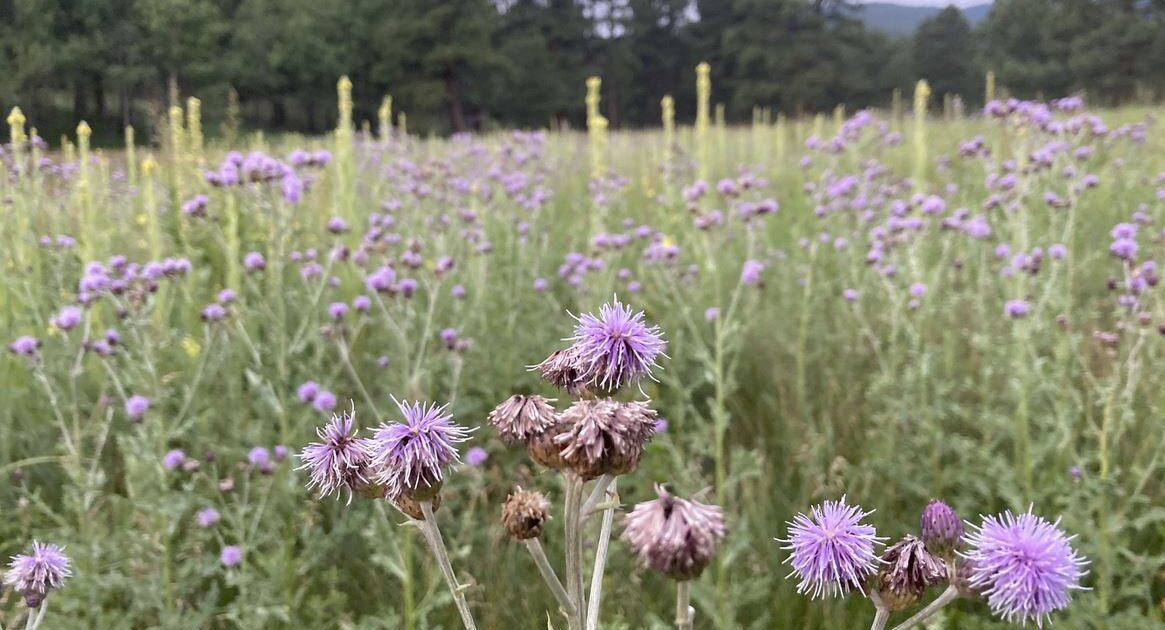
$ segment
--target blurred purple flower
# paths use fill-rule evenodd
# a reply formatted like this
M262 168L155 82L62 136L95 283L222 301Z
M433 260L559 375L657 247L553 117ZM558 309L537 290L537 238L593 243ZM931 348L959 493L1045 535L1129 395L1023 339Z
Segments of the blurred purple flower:
M322 390L317 393L312 401L313 406L320 411L325 412L331 411L334 407L337 401L336 397L331 391Z
M220 561L222 565L229 568L237 566L242 562L243 556L243 551L237 546L231 545L223 548L220 555Z
M185 463L186 457L183 451L179 449L172 449L165 454L163 458L163 466L168 470L173 470Z
M196 518L198 525L204 528L208 528L214 525L220 521L220 514L215 508L209 507L201 510L197 513Z
M488 453L483 447L472 447L466 452L465 461L469 466L477 467L485 463L489 457Z
M147 398L140 395L133 395L128 398L125 403L125 411L130 418L136 420L140 420L150 408L152 402Z
M34 540L31 555L18 554L11 557L8 568L3 577L3 583L22 596L27 606L31 608L39 607L50 590L62 588L66 579L72 576L70 559L65 555L63 547L53 544L44 544Z

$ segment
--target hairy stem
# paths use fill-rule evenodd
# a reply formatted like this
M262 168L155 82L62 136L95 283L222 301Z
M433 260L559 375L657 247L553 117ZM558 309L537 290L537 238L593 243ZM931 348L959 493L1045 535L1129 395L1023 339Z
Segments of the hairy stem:
M871 589L869 593L869 597L874 604L876 609L876 614L869 630L883 630L889 618L890 612L878 593Z
M466 630L476 630L476 626L462 588L458 583L454 573L436 520L433 513L431 501L419 501L424 518L423 530L430 545L432 551L441 569L459 612Z
M581 520L580 516L583 487L581 478L574 474L568 472L566 478L567 483L565 513L566 559L567 581L566 587L575 608L574 614L569 618L569 627L573 630L583 630L585 622L583 586L582 581L581 534L580 530Z
M586 615L586 630L597 630L602 591L603 579L615 509L612 505L604 511L593 568L589 596L590 597ZM616 495L614 476L610 481L610 489L606 491L608 501L615 499Z
M549 561L538 538L532 538L524 541L544 580L554 595L559 604L561 612L568 618L575 614L575 608L567 592Z
M677 582L676 614L675 618L675 622L677 630L691 630L693 626L693 612L690 606L690 582L686 580Z
M956 586L951 585L937 598L916 614L900 624L894 627L893 630L906 630L919 624L934 615L951 602L958 598L959 594Z

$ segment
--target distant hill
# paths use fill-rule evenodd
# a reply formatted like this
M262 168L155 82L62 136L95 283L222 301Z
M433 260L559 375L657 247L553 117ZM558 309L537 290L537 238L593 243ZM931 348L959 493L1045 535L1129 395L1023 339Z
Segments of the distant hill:
M896 36L911 35L923 21L942 11L943 7L910 6L885 2L860 4L855 16L870 28ZM960 9L973 26L984 20L991 9L991 3L985 3Z

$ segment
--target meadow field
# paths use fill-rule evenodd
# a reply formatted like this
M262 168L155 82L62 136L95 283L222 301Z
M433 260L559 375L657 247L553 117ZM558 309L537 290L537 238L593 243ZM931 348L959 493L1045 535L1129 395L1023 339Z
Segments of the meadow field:
M661 419L636 471L618 477L619 512L652 497L654 482L722 507L728 533L690 592L696 628L867 628L875 610L863 596L812 601L796 592L782 545L795 514L844 495L891 541L916 531L928 499L943 499L967 522L1008 509L1055 519L1090 564L1070 607L1052 617L1061 628L1165 627L1165 379L1165 313L1156 265L1165 245L1165 142L1156 108L1090 109L1077 97L1044 103L993 101L984 112L858 112L798 120L758 113L752 126L702 121L639 131L609 131L596 116L590 132L519 131L425 139L384 124L359 127L340 89L340 129L325 138L243 133L233 141L204 141L196 103L174 111L158 141L98 151L88 146L87 125L65 146L33 138L30 122L13 115L0 181L0 336L8 349L0 357L0 553L26 553L34 539L64 546L73 576L47 599L42 628L458 628L459 613L419 530L385 500L318 496L297 456L333 414L353 409L362 428L400 417L391 398L448 404L455 422L474 430L445 481L437 517L467 603L481 628L567 628L527 552L499 524L501 505L516 486L540 489L555 506L541 541L556 564L562 556L564 480L501 439L486 415L513 393L569 400L529 369L563 346L581 315L617 298L660 328L667 350L653 374L621 397L649 400ZM622 517L616 515L602 592L602 628L671 628L676 598L673 580L642 568L620 536ZM966 599L946 607L929 628L1004 628L984 603ZM25 623L20 594L6 588L0 598L0 626ZM592 542L601 524L594 518L580 534Z

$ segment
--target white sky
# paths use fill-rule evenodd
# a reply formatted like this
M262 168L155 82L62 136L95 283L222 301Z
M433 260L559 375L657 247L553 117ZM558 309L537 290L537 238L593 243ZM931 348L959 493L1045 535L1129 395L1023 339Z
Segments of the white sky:
M859 4L867 4L871 2L881 2L895 4L915 6L933 6L944 7L953 4L960 7L966 7L984 4L990 4L992 0L857 0Z

